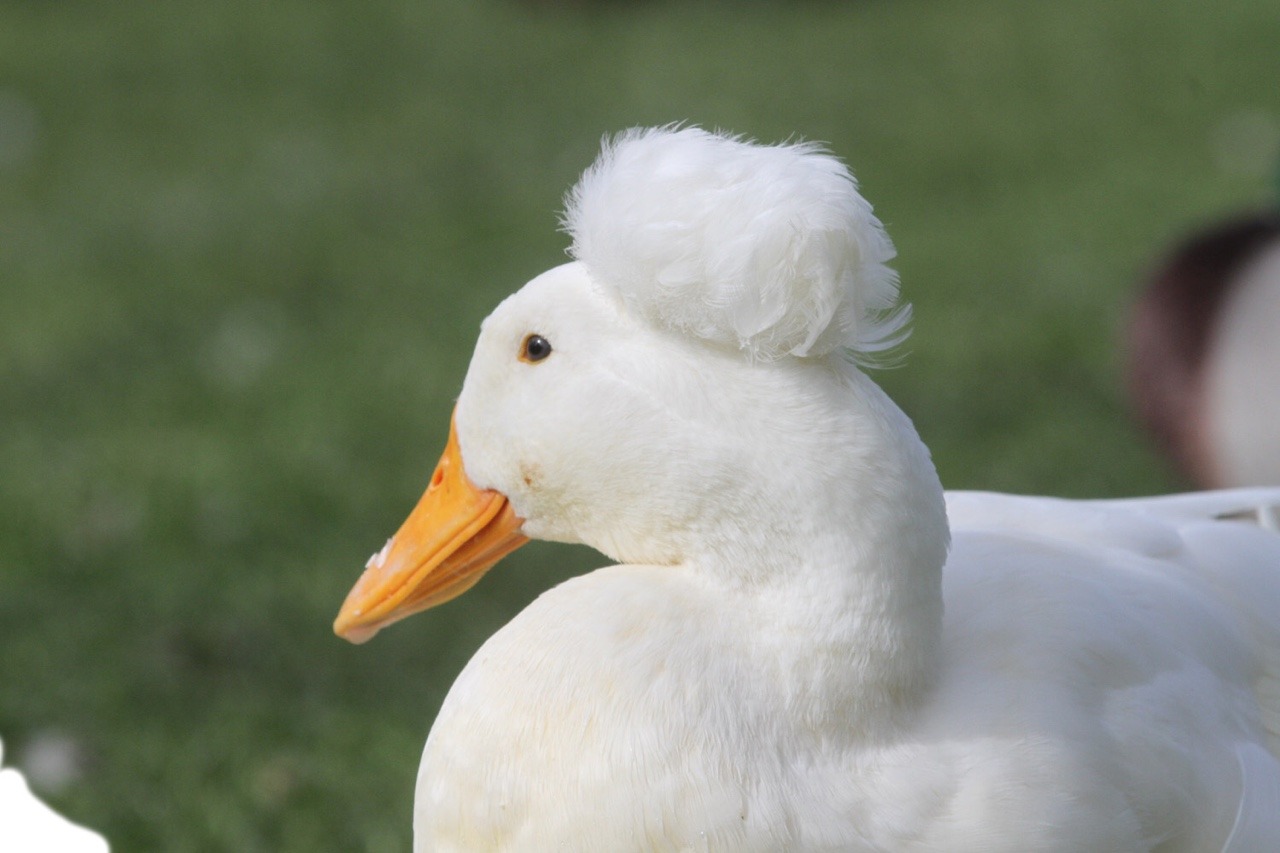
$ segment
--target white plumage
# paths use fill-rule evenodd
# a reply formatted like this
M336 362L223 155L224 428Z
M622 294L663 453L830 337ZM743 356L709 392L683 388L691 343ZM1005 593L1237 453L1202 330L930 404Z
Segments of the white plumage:
M602 154L570 193L564 224L572 239L571 255L582 262L598 285L616 291L632 311L661 325L768 360L786 355L816 356L842 346L861 357L882 351L905 337L908 306L897 307L897 275L885 265L896 252L845 165L812 144L762 146L692 128L629 131L604 144Z
M607 147L573 195L567 220L577 260L535 278L486 319L456 409L450 444L422 502L345 603L336 630L360 641L391 621L459 594L524 537L587 543L619 562L548 591L484 644L457 680L439 713L422 757L415 806L416 850L1013 851L1260 851L1280 849L1280 542L1274 527L1280 489L1103 503L944 492L908 418L845 355L846 346L864 355L903 326L878 324L896 300L888 240L842 165L811 145L765 148L687 128L626 133Z

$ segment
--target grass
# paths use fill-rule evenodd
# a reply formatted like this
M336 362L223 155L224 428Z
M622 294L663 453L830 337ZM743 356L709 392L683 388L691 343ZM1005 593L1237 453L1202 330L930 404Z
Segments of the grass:
M1120 390L1118 332L1135 280L1163 245L1193 225L1266 199L1268 134L1280 119L1280 25L1273 3L1105 0L1052 4L1005 0L722 3L309 2L115 2L0 5L0 414L0 730L11 758L53 732L80 745L79 775L47 797L66 813L107 833L116 851L406 850L416 761L436 707L470 653L544 587L600 562L591 552L542 544L520 551L464 599L353 648L333 638L328 625L365 559L393 531L424 485L440 446L478 322L505 293L563 258L558 201L609 130L685 119L772 140L798 135L823 140L851 163L898 244L903 285L918 314L909 366L879 375L930 442L946 485L1083 496L1146 493L1180 486L1129 422Z

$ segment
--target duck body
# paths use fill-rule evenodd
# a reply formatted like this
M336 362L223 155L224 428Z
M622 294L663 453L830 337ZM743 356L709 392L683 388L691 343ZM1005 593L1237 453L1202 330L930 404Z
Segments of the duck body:
M940 568L947 541L941 490L925 450L896 406L850 364L742 366L730 358L713 370L686 369L708 357L672 342L662 355L618 361L627 373L660 373L662 387L687 386L651 414L671 424L659 445L676 458L692 452L707 460L699 476L717 478L718 508L693 504L700 534L674 554L649 552L653 565L615 565L567 582L543 595L486 643L461 675L438 715L421 764L414 814L418 849L595 849L850 850L846 827L859 798L839 754L851 758L860 733L875 738L897 727L892 718L935 677L933 655L941 640ZM868 511L835 525L850 485L861 479L905 493L922 484L926 500L897 515ZM871 538L910 544L861 571L844 571ZM554 271L522 293L543 303L539 290L582 287L581 269L573 265ZM460 431L493 417L465 393L456 412ZM788 541L786 583L778 583L767 563L781 537ZM781 435L798 436L766 458L747 451L757 442ZM744 423L733 419L752 398L779 401ZM640 406L619 419L640 425L654 397L628 397ZM786 471L806 470L810 489L790 489ZM678 495L692 488L675 472L661 490ZM887 575L912 568L918 583L896 584ZM623 445L591 450L626 463ZM611 546L645 553L648 544L624 539ZM775 521L766 527L754 524L764 506ZM855 387L871 406L849 407ZM635 388L641 377L623 374L620 387ZM612 526L594 517L583 522L594 530ZM843 446L839 454L819 454L831 441ZM552 536L570 538L576 530L554 530ZM626 444L625 433L600 436ZM917 523L928 535L907 537ZM729 504L758 512L725 511ZM724 441L732 422L737 439Z
M1214 520L1280 496L1266 491L1206 494L1193 514L1154 502L1077 502L972 493L951 493L953 542L938 592L945 604L936 665L890 700L865 637L876 619L838 603L829 583L825 624L813 600L780 597L776 587L713 583L697 566L613 566L567 582L540 597L483 646L455 683L434 725L420 765L414 821L418 850L777 850L836 851L1221 850L1238 825L1236 845L1280 838L1272 801L1257 815L1242 809L1245 782L1266 789L1280 783L1275 704L1261 705L1280 683L1280 638L1273 617L1280 605L1280 535L1247 522ZM881 649L887 658L908 647L903 636ZM831 641L798 648L796 636ZM1224 542L1238 561L1221 560Z
M421 759L414 806L417 851L1232 851L1280 850L1280 488L1104 503L943 491L928 453L908 418L858 366L902 330L887 239L839 162L806 145L765 148L691 129L632 133L611 145L574 192L567 218L577 259L533 279L486 318L456 408L449 442L429 488L398 534L372 559L338 615L336 631L360 642L390 622L458 595L525 538L585 543L617 563L548 590L482 646L457 680L439 711Z

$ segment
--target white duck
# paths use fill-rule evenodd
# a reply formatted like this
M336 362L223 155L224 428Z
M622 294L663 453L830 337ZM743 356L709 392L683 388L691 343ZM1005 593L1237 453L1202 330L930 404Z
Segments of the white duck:
M1129 387L1138 415L1182 471L1202 487L1280 485L1280 309L1280 210L1235 218L1192 235L1170 253L1153 272L1134 307L1128 330Z
M109 853L107 841L95 832L73 823L60 815L32 793L21 773L15 769L0 767L0 851L7 853ZM0 743L0 759L3 755L3 747Z
M576 260L536 277L485 320L441 463L418 507L357 582L334 628L359 643L390 622L458 595L526 537L588 544L619 562L549 590L485 643L454 684L429 735L416 785L416 850L949 851L1280 850L1280 539L1256 521L1274 524L1280 489L1214 493L1122 503L943 493L928 454L908 419L855 364L903 336L888 239L841 163L811 145L759 146L690 128L629 132L608 145L572 194L566 220Z

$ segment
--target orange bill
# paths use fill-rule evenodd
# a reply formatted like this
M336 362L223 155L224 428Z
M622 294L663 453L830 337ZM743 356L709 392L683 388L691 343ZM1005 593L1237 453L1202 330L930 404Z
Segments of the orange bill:
M366 569L348 595L333 625L336 634L354 643L364 643L385 625L450 600L468 590L500 559L529 540L519 532L524 520L515 515L505 496L495 491L478 489L465 475L455 430L451 422L448 443L424 495L394 537L366 564Z

